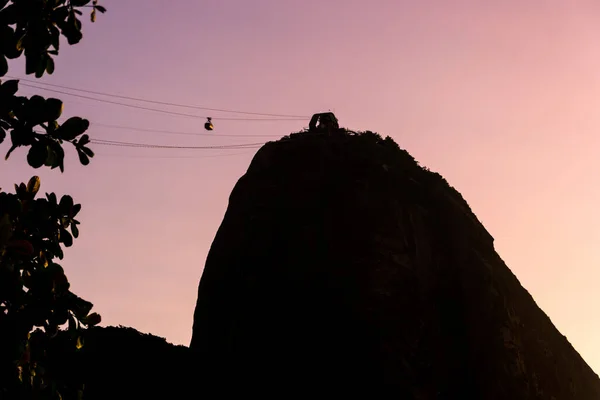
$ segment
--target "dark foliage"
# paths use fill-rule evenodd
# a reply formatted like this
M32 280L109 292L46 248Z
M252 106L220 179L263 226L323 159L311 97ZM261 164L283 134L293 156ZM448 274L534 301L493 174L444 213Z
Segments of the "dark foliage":
M70 45L78 43L83 38L81 21L78 17L82 15L81 7L92 7L91 20L95 20L96 11L105 12L104 7L98 5L96 0L81 0L0 0L0 78L8 73L8 59L14 59L24 55L26 62L26 73L41 78L45 73L52 74L55 68L54 56L58 55L61 35L65 37ZM30 147L27 157L28 162L34 169L44 165L63 170L64 151L61 146L63 142L69 142L74 145L82 164L87 165L94 153L86 146L89 142L89 137L84 134L90 123L81 117L71 117L61 125L56 121L62 116L63 104L59 99L51 98L46 99L37 95L28 98L16 95L18 88L18 80L8 80L0 83L0 144L9 134L12 145L7 153L6 158L17 148L23 146Z
M83 347L82 330L87 326L92 326L100 322L100 315L91 312L92 304L71 293L69 283L62 268L55 260L63 258L62 246L70 247L79 234L77 215L82 207L66 194L59 201L55 193L46 193L45 198L37 197L41 181L35 176L26 184L15 185L15 193L0 192L0 377L0 398L75 398L80 395L82 386L73 380L61 387L56 380L56 372L49 363L49 351L66 337L75 351ZM80 17L85 6L91 9L90 19L94 22L97 12L107 11L94 0L0 0L0 78L8 73L8 60L25 56L26 74L33 74L38 78L54 72L55 66L54 56L58 55L61 37L70 45L78 43L83 37ZM82 165L87 165L94 154L88 146L90 139L86 133L90 122L80 117L72 117L59 124L64 108L61 99L18 96L18 80L0 80L0 142L10 141L6 159L19 147L29 148L26 157L28 164L34 168L46 167L64 169L64 142L73 144ZM69 324L64 334L58 335L60 327Z

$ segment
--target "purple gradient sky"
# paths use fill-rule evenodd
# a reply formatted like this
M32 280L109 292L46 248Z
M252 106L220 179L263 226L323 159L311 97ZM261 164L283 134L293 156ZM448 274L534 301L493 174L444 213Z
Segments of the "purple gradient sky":
M497 251L555 324L596 371L600 373L600 245L600 157L600 4L597 0L528 2L517 0L490 2L458 0L293 1L289 0L133 1L101 0L108 10L95 24L84 24L84 41L73 47L62 46L54 75L42 78L44 82L173 102L261 112L308 115L327 109L334 110L343 126L356 130L369 129L392 137L423 164L440 173L461 192L495 239ZM231 189L244 172L256 150L150 150L94 146L98 154L87 168L77 164L75 152L69 150L66 172L39 170L43 190L70 194L83 205L81 235L63 262L75 292L92 301L106 324L122 324L159 335L175 343L189 344L197 287L209 248L224 214ZM281 136L305 127L308 121L264 122L217 122L213 138L126 131L94 126L94 122L160 129L203 132L200 120L132 109L59 95L66 102L65 116L80 115L90 119L93 138L189 145L251 143L269 139L221 137L226 134ZM0 187L8 188L35 173L25 165L25 150L17 151L0 171ZM22 62L11 63L10 75L25 76ZM23 88L25 95L36 89Z

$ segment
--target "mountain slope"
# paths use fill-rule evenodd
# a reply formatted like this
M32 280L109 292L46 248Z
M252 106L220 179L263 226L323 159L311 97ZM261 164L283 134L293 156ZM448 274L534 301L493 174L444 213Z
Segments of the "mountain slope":
M369 132L356 135L316 135L303 132L265 145L255 156L246 174L239 180L230 197L229 206L211 248L199 286L191 347L212 383L238 384L243 388L272 389L283 386L288 390L326 387L349 391L364 388L380 388L406 399L600 399L600 380L538 306L494 250L493 240L461 196L441 176L420 167L414 159L392 141Z
M191 393L199 393L199 389L195 384L198 376L195 369L195 363L188 348L184 346L177 346L167 342L164 338L142 333L132 328L110 326L108 327L94 327L85 331L83 345L80 350L76 350L75 344L65 330L60 333L61 338L49 352L49 370L53 372L53 377L60 385L77 389L80 383L85 384L84 400L107 399L171 399L186 398ZM64 398L77 398L76 392L63 391Z

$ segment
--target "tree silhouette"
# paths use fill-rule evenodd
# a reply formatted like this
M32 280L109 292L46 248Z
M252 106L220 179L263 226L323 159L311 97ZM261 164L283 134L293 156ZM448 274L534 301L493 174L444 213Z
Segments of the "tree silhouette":
M77 215L82 207L66 194L59 200L54 193L46 193L44 197L36 197L40 188L40 179L35 175L27 183L15 184L15 193L0 192L0 377L0 398L65 398L81 395L82 387L73 382L66 386L56 380L48 360L48 350L57 342L66 340L76 350L83 346L83 332L85 328L100 323L100 315L90 312L94 305L72 293L63 269L55 260L63 258L62 246L70 247L79 234ZM55 67L53 56L57 56L62 35L72 46L83 38L81 17L83 8L91 8L90 20L94 23L97 13L107 11L95 0L0 0L0 79L8 73L8 60L24 56L26 73L40 78L45 74L52 74ZM18 80L0 80L0 143L6 141L11 143L5 159L18 147L28 147L27 162L33 168L48 167L64 171L64 145L66 141L73 145L83 165L87 165L94 154L86 145L91 141L86 133L90 122L80 117L72 117L59 124L64 109L62 100L34 95L30 98L18 96Z

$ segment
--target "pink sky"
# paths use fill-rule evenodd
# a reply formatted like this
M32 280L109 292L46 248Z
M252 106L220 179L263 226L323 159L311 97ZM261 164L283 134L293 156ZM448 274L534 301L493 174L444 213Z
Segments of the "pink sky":
M600 4L597 0L528 2L517 0L490 2L454 0L293 1L289 0L133 1L101 0L108 10L95 24L84 24L84 41L73 47L62 46L53 76L43 78L43 82L171 102L270 113L307 115L332 108L343 126L356 130L369 129L392 137L424 165L440 173L459 190L494 237L497 251L553 322L595 370L600 373L600 245L600 112ZM247 167L256 150L156 150L95 146L97 155L88 167L79 166L74 151L68 151L66 172L30 169L25 163L25 150L16 151L0 173L0 187L7 188L36 174L42 177L42 191L67 193L83 204L81 234L63 262L75 292L94 303L105 324L121 324L162 336L175 343L189 344L198 283L209 248L224 214L231 189ZM167 115L59 95L66 103L65 115L80 115L92 121L90 132L95 138L177 145L207 145L251 143L270 139L219 136L225 134L282 136L307 126L308 121L263 122L215 121L214 138L118 130L96 126L93 122L146 128L204 133L201 120ZM22 62L12 63L9 75L25 76ZM36 89L22 88L26 95Z

